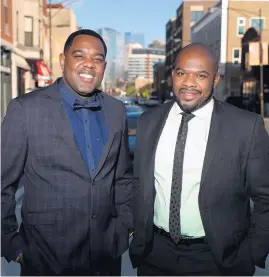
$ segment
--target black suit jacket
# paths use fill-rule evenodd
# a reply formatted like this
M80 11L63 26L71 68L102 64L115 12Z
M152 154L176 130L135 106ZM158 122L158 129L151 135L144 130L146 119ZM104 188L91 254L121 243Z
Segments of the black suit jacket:
M91 262L105 256L116 257L122 254L128 247L128 231L132 226L131 201L131 193L132 185L131 180L125 107L121 102L101 92L102 103L109 137L93 178L91 176L86 165L83 160L77 144L56 82L52 85L15 99L10 102L7 112L2 124L2 169L1 203L2 243L2 254L8 261L15 260L17 249L23 249L25 259L40 272L51 274L60 274L64 268L83 269L88 268ZM22 223L19 233L15 213L15 193L20 181L24 186L24 198L22 208Z
M199 206L202 220L207 240L215 260L223 274L239 274L248 275L254 272L254 264L264 268L266 256L269 252L269 138L264 126L263 120L257 115L215 100L210 129L202 173L199 197ZM149 246L152 240L153 232L153 222L155 191L154 184L154 161L157 144L168 114L173 103L168 103L147 112L142 115L138 126L136 148L134 158L134 190L133 194L135 226L136 231L131 245L130 254L134 266L138 266L143 256L150 250ZM254 202L254 209L252 215L250 211L250 197Z

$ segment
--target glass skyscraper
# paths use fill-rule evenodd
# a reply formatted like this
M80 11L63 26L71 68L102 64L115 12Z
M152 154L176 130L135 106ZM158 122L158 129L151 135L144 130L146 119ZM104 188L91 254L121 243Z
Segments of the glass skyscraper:
M124 41L125 45L131 43L138 43L142 45L144 48L145 46L145 40L144 35L143 33L133 32L125 32L124 37Z
M103 81L102 86L104 90L111 88L115 88L117 78L119 78L123 79L124 75L123 64L124 42L124 39L122 34L113 29L109 28L101 28L96 31L102 36L107 46L108 51L107 52L107 67L105 73L105 75Z

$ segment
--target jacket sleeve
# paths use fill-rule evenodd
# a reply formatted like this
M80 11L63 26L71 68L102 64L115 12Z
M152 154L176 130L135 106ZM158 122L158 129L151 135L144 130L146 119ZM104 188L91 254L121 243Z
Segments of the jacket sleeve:
M259 117L257 117L252 139L247 166L246 177L246 182L250 184L251 192L251 198L254 203L254 207L251 219L251 226L249 234L251 245L251 252L256 265L264 269L266 257L269 253L269 137L264 126L263 120Z
M118 215L120 227L119 225L118 228L123 228L128 230L133 227L132 204L132 183L131 166L131 162L128 143L128 129L126 116L125 107L123 107L123 128L120 148L117 162L115 184L115 200L116 208Z
M18 232L18 224L15 213L15 209L16 205L15 196L20 180L23 174L25 162L27 154L27 145L26 122L22 106L18 99L12 99L9 104L6 115L2 123L1 130L1 154L2 152L1 168L1 232L2 254L8 261L15 260L17 255L16 253L23 248L23 242Z
M140 158L142 153L141 152L141 139L142 141L141 135L142 137L141 130L141 123L143 115L144 114L142 114L139 119L137 127L136 136L136 142L134 152L133 173L133 190L132 195L133 203L132 207L134 219L134 226L135 230L137 228L136 223L138 222L139 206L140 208L139 202L140 196L141 198L140 191L140 164L141 166Z

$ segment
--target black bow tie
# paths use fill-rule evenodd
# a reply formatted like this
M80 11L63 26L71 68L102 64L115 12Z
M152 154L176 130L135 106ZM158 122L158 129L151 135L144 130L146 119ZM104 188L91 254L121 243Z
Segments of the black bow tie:
M79 101L77 99L73 105L73 110L82 109L84 108L94 110L99 110L101 107L100 103L98 102L100 101L86 101L82 103Z

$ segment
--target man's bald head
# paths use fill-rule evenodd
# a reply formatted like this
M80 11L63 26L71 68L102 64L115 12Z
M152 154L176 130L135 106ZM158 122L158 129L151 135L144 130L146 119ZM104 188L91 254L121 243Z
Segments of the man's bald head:
M181 109L186 112L191 112L200 108L210 101L213 96L214 89L219 81L218 66L218 62L215 56L209 48L202 44L190 44L182 49L178 54L175 64L175 68L172 73L173 81L173 90Z
M179 59L185 56L194 56L203 57L207 59L209 64L210 62L212 66L212 68L217 74L218 68L218 60L210 48L206 45L199 43L194 43L186 46L180 50L177 56L175 63L177 63L178 59Z

